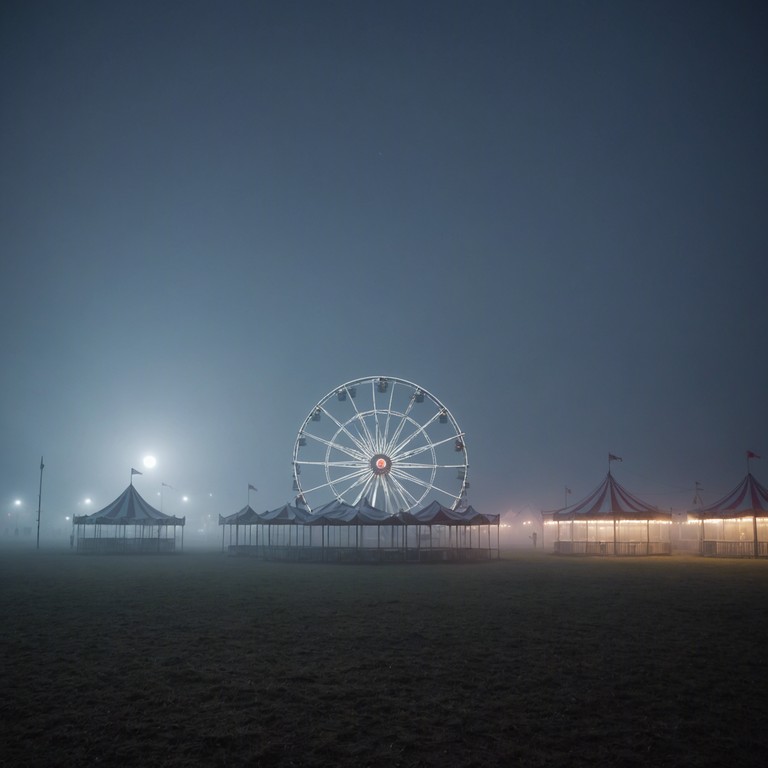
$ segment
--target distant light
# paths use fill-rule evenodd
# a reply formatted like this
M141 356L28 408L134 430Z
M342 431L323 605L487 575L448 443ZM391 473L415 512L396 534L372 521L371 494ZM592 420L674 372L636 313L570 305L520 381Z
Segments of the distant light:
M186 497L186 495L182 497L182 501L187 502L189 500L187 495Z
M20 506L22 503L23 502L19 499L17 499L14 501L14 505L16 506Z
M92 501L90 497L84 499L84 503L87 505L92 503Z
M69 515L68 517L67 515L65 518L66 521L69 521L70 519Z
M155 457L151 455L144 456L143 463L146 469L151 469L156 466L157 462Z

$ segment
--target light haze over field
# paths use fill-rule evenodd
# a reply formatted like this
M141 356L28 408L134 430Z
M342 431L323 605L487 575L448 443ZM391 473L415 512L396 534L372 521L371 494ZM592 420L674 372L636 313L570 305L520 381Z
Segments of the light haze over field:
M729 490L744 475L747 448L763 455L752 471L768 481L768 307L766 286L768 226L768 13L763 2L27 2L4 2L0 11L1 144L0 209L1 500L5 514L17 497L36 509L40 455L46 456L43 506L49 516L81 513L87 496L100 508L124 490L132 466L145 472L134 483L150 503L166 481L165 511L174 514L231 513L245 505L248 482L254 508L272 508L293 498L290 460L296 432L312 406L337 385L365 375L392 375L421 384L447 405L466 434L472 506L487 513L561 507L566 484L576 501L601 482L610 451L625 459L611 467L622 484L651 503L680 509L690 505L697 480L708 503ZM158 457L151 471L140 464L147 453Z

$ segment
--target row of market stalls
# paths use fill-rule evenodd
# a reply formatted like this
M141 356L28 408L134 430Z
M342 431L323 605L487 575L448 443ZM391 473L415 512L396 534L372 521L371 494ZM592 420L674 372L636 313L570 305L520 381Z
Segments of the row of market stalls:
M448 508L435 501L418 510L391 514L370 505L365 498L352 506L338 499L312 511L288 504L276 509L259 513L247 506L232 515L218 518L222 529L222 549L233 554L257 556L264 559L339 562L427 562L485 560L499 557L499 535L500 515L479 514L471 505L459 510Z
M626 556L670 554L674 551L692 551L706 556L725 557L768 557L768 490L749 472L733 490L714 503L689 510L682 520L674 521L672 512L665 511L644 501L624 488L610 471L597 488L576 504L542 514L546 539L556 554L573 555L609 555Z

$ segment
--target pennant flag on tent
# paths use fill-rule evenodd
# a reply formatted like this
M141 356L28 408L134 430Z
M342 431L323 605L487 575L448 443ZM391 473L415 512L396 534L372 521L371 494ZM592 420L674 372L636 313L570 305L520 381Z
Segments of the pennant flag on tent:
M613 454L609 453L608 458L609 462L614 461L623 461L623 459Z
M250 484L249 483L248 488L249 490L253 490L255 493L258 490L254 485Z
M131 476L136 475L142 475L143 473L139 471L134 468L131 468Z
M162 481L161 486L169 488L173 490L175 489L170 485Z
M758 459L762 458L759 455L754 452L750 450L747 450L746 455L748 459L752 459L753 458Z

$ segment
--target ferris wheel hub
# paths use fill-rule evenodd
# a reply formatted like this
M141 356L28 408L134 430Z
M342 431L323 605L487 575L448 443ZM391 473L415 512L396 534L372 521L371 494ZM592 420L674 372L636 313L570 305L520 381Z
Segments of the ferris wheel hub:
M373 456L370 460L370 465L372 472L376 475L384 475L390 472L392 465L392 461L386 454L378 453Z

